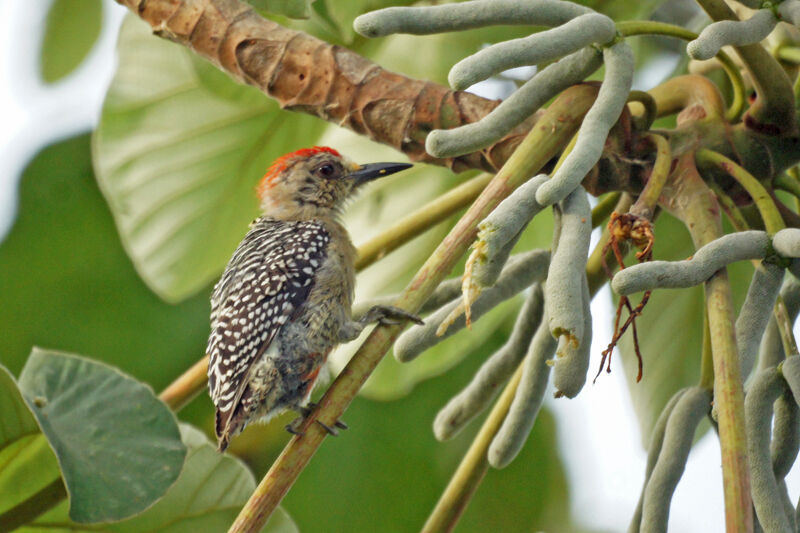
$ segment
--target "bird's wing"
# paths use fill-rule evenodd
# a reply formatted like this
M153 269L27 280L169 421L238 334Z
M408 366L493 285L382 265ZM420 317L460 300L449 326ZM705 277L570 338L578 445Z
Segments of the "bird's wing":
M330 237L323 225L315 221L289 222L261 218L255 222L233 255L220 281L215 287L211 300L211 332L207 349L209 356L208 378L210 394L217 409L217 425L218 433L224 430L246 386L249 370L267 348L283 325L292 319L293 314L306 300L315 280L315 276L325 257Z

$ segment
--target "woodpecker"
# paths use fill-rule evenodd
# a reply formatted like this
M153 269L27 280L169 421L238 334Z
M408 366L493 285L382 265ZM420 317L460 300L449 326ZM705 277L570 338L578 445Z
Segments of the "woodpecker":
M410 168L410 164L392 163L355 164L330 147L312 147L282 156L270 166L257 188L262 215L254 221L230 260L211 296L211 332L207 346L209 391L216 408L216 431L219 451L224 451L230 440L251 421L268 419L290 408L302 415L286 428L294 434L310 411L308 401L327 356L337 344L355 339L370 322L398 323L401 319L421 322L419 318L395 307L375 306L358 321L351 319L351 308L354 294L356 250L339 219L346 200L366 182ZM326 430L335 434L334 429L321 423Z

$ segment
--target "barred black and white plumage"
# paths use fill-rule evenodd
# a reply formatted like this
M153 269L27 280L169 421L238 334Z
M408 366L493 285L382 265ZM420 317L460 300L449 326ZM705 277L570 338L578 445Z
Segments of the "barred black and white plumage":
M351 311L354 289L356 251L339 217L346 199L367 181L408 168L405 163L354 164L331 148L313 147L288 154L275 161L257 188L263 216L255 221L234 254L213 293L211 300L211 331L207 351L209 358L208 376L210 395L216 407L216 432L220 451L225 450L231 438L253 420L266 420L288 409L296 410L302 416L286 428L297 434L310 412L307 404L328 355L339 343L354 340L367 324L388 318L420 320L396 308L376 307L358 321L352 320ZM333 434L335 429L316 420Z
M217 408L217 432L222 433L248 385L247 375L253 365L269 346L278 332L293 316L306 300L314 284L314 275L325 258L330 236L319 221L281 221L262 217L255 221L232 257L211 297L211 333L208 344L209 363L208 374L211 397Z

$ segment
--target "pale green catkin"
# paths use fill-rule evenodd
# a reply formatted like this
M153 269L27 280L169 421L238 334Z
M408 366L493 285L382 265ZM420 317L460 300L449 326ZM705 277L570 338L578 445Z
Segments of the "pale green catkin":
M577 17L554 29L537 33L528 37L506 41L488 47L464 59L451 68L448 78L450 85L455 89L464 90L476 83L508 69L522 66L537 65L563 57L593 43L603 44L613 39L616 34L615 23L608 17L595 12Z
M722 47L727 45L740 46L757 43L765 39L776 25L777 20L773 12L769 9L763 9L758 11L749 19L742 21L721 21L712 23L703 30L698 37L687 45L687 53L694 59L702 60L710 59L716 55Z
M494 285L513 248L525 228L536 215L544 208L535 201L535 192L538 187L547 180L546 176L537 176L520 186L498 205L478 226L478 232L477 241L474 247L481 251L473 267L471 280L480 287L488 287Z
M686 389L681 389L672 396L662 410L654 426L649 445L645 476L637 506L628 529L628 533L639 533L642 514L642 508L645 489L656 464L662 448L667 422L677 402L686 391Z
M575 146L551 180L540 187L536 193L536 200L543 205L550 205L560 201L576 188L599 160L602 154L609 131L617 121L626 103L631 87L635 62L632 50L627 43L621 41L611 46L603 49L603 56L606 72L596 100L586 115L580 128Z
M796 26L800 24L800 1L794 0L783 0L778 7L778 11L782 19Z
M575 398L582 389L586 381L590 361L591 343L592 336L591 299L588 287L588 282L584 273L582 284L582 312L584 321L583 336L577 346L565 336L560 336L553 364L554 383L557 397L565 396L569 398Z
M550 366L546 362L553 356L557 344L550 333L545 316L535 334L525 357L522 376L508 413L500 429L493 439L488 452L488 462L495 468L502 468L508 465L518 454L530 433L542 404L550 372Z
M762 262L756 269L750 284L746 298L735 324L736 338L743 379L750 374L758 354L759 346L771 316L784 276L784 269L778 265Z
M436 438L441 441L453 437L471 420L487 407L499 389L513 373L525 355L534 333L539 327L542 321L543 309L543 292L540 284L533 284L517 319L511 334L506 343L490 357L484 363L467 386L447 403L445 407L436 416L433 427Z
M778 371L774 367L758 373L753 381L745 397L745 415L747 443L751 482L751 493L758 520L765 531L772 532L791 533L790 524L785 512L775 476L773 472L770 450L770 439L773 402L784 392L786 386Z
M592 228L591 219L591 209L584 188L579 185L561 204L560 223L556 230L558 236L548 272L545 287L545 300L550 330L555 338L563 336L577 348L584 338L583 330L585 325L583 289L582 282L584 278Z
M426 151L435 157L445 158L458 156L475 151L490 145L503 137L554 96L569 87L580 82L598 68L602 62L600 52L594 48L588 47L565 57L559 61L548 66L513 93L487 115L479 121L448 130L432 130L426 138Z
M773 314L771 314L767 328L762 339L759 351L759 369L764 369L779 364L786 357L780 332ZM786 307L790 322L794 323L800 311L800 281L795 277L790 275L785 277L780 293Z
M536 250L511 256L496 284L482 292L472 305L472 320L476 320L491 309L525 289L535 282L542 282L546 275L550 254L545 250ZM400 362L406 362L416 358L419 354L464 328L466 324L464 314L456 319L443 335L437 336L436 332L441 324L461 302L455 301L426 317L425 325L420 326L414 325L400 335L394 346L394 355Z
M355 31L364 36L373 38L398 33L423 35L464 30L492 25L539 25L551 27L561 25L578 16L593 12L590 8L559 0L529 0L522 2L518 0L475 0L459 3L420 7L390 7L361 15L355 19L353 24Z
M775 476L785 513L793 531L796 531L796 523L795 510L787 491L785 478L795 461L800 447L800 408L788 389L773 404L774 410L773 437L770 446L770 453L773 472Z
M794 258L800 257L800 229L794 228L787 228L777 232L773 238L773 246L776 252L783 257Z
M668 419L660 453L644 492L640 533L666 533L672 496L685 468L697 426L710 409L711 395L709 391L699 387L693 387L686 390L678 401Z
M655 261L634 265L619 271L612 280L612 289L621 295L659 288L687 288L705 282L718 270L733 262L745 260L762 259L767 255L770 245L770 240L766 232L752 230L725 235L700 248L691 259L680 261Z

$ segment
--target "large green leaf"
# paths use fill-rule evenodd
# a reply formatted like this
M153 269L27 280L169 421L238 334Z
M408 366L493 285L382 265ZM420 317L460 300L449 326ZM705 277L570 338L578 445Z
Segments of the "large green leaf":
M19 379L19 386L57 457L70 498L70 516L75 522L90 523L119 520L140 512L160 498L177 478L182 466L186 450L182 444L174 415L154 395L152 389L107 365L76 356L34 349Z
M215 448L201 432L187 424L181 424L180 429L183 442L188 450L185 463L178 479L167 492L161 500L141 514L125 521L99 526L85 526L69 521L65 503L36 519L32 524L21 530L26 533L41 532L50 532L54 530L119 533L184 533L224 531L229 527L255 487L255 481L251 472L241 461L230 455L217 453ZM261 531L272 533L297 533L297 528L286 513L280 507Z
M240 86L186 49L152 35L148 25L130 16L123 24L118 42L119 66L106 97L99 126L94 135L94 160L99 182L112 209L122 240L141 276L155 292L168 301L179 301L199 290L216 278L257 211L257 203L253 188L271 160L288 151L313 144L327 124L307 115L280 112L278 105L250 87Z
M44 29L40 60L40 67L43 80L48 83L57 81L71 72L85 59L99 36L102 22L102 0L54 0L48 12Z
M636 384L638 368L630 330L622 339L619 348L632 400L639 422L643 444L647 446L655 422L664 406L677 390L698 383L703 330L704 302L702 286L689 289L666 289L654 291L642 315L637 321L639 343L643 361L643 379ZM656 244L654 248L654 259L681 260L691 256L695 252L691 240L684 226L670 215L663 213L655 224ZM748 263L738 263L729 268L735 304L740 307L746 293L752 269ZM637 303L640 295L633 295L632 302Z

